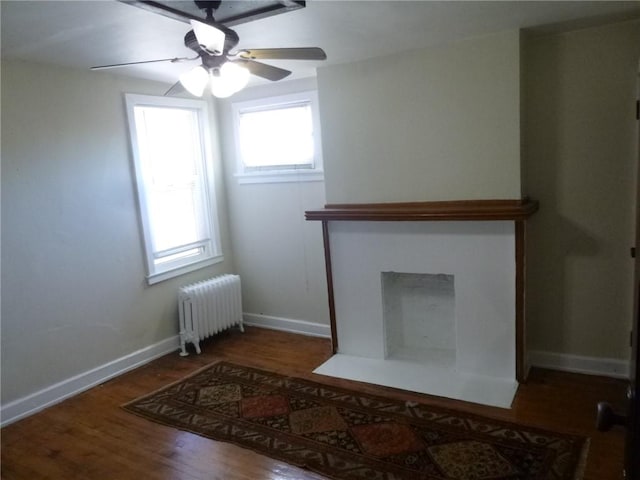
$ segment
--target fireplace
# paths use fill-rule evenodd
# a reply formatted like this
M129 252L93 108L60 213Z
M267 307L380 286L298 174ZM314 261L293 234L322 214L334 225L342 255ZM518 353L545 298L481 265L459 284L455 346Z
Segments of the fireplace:
M319 373L508 408L519 383L525 377L524 346L524 220L537 209L537 203L528 201L464 201L408 204L351 205L329 206L322 210L307 212L307 219L323 222L334 356L315 371Z

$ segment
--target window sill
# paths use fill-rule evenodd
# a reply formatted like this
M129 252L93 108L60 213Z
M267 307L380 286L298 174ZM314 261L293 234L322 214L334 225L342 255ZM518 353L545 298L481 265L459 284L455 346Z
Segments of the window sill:
M148 285L152 285L178 276L188 273L222 262L224 258L223 254L191 264L186 265L169 270L149 275L146 277Z
M324 172L321 170L289 170L291 171L282 170L282 171L239 173L234 175L237 179L239 184L277 183L296 182L307 182L324 181Z

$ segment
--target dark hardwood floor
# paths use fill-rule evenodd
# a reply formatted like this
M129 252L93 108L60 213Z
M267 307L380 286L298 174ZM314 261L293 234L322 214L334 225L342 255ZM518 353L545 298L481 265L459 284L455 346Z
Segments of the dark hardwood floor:
M217 442L150 422L122 410L119 405L172 382L216 360L223 359L270 370L405 399L426 402L529 425L590 436L591 441L585 479L600 480L621 480L624 435L621 430L604 433L595 431L595 410L597 401L606 400L621 408L624 404L625 382L611 379L533 369L527 384L521 385L511 410L488 407L315 375L309 373L330 356L329 340L248 327L244 335L235 330L219 335L204 343L202 354L180 357L177 353L168 355L30 417L1 429L1 478L5 480L18 479L165 479L252 480L319 479L323 477L226 443Z

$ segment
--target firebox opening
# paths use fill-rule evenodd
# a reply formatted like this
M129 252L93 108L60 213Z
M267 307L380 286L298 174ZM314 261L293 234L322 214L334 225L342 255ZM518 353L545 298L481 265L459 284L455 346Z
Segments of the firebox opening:
M450 368L454 367L456 362L456 328L454 275L448 274L381 272L384 333L385 337L385 358L419 361L435 367Z

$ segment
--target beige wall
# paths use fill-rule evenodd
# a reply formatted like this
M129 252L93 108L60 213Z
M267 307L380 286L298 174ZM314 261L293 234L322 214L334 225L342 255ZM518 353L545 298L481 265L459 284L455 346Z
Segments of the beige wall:
M525 191L541 202L541 209L529 222L528 300L529 343L530 349L598 357L626 358L628 354L628 334L631 319L632 267L629 250L634 241L634 214L638 127L635 118L636 81L640 56L640 21L527 39L525 51L525 149L524 166L526 182Z
M177 286L232 270L222 175L217 178L224 260L221 264L151 286L146 286L141 236L138 220L123 93L162 94L168 86L104 73L65 69L15 62L2 62L2 326L1 350L2 370L2 405L154 344L177 334ZM222 170L219 154L215 169Z
M348 64L324 67L318 70L318 80L326 176L327 203L451 200L462 199L520 199L520 41L518 32L506 32L415 51Z
M524 167L520 172L520 35L512 32L321 70L319 78L328 202L361 202L520 197L520 173L527 179L523 191L540 200L542 208L529 223L529 297L530 347L537 350L625 359L631 307L631 264L627 251L633 241L634 183L637 154L637 125L633 117L637 67L640 54L640 24L636 22L528 39L522 60L524 76ZM323 183L238 185L233 177L234 161L228 102L219 103L228 207L221 174L216 177L225 263L150 287L146 286L123 97L124 92L161 94L167 86L103 73L77 71L16 62L2 62L2 400L4 404L177 334L176 290L179 285L228 270L243 275L245 311L326 324L328 320L320 224L303 220L304 211L325 204ZM243 99L309 88L314 82L295 82L245 91ZM232 261L227 208L231 218L235 265Z
M316 89L315 79L305 79L250 88L225 101L219 101L221 135L231 223L231 230L236 268L242 279L243 289L243 306L246 313L325 324L329 323L327 292L321 226L319 222L307 222L304 218L304 211L324 206L325 199L323 182L305 182L250 184L239 184L234 175L237 169L231 107L233 101L241 101Z

